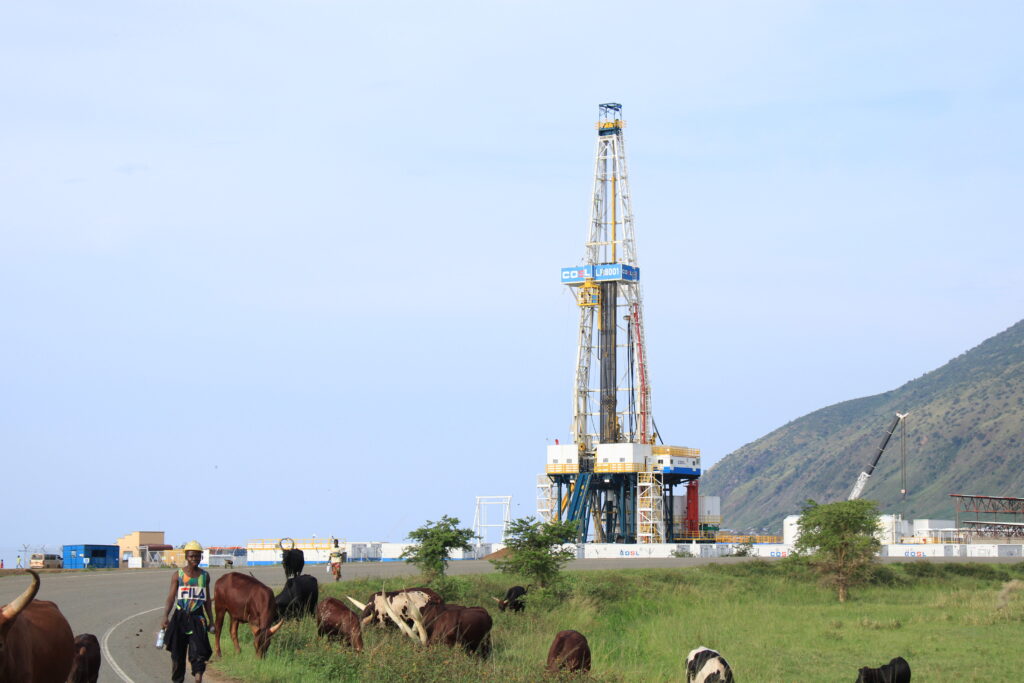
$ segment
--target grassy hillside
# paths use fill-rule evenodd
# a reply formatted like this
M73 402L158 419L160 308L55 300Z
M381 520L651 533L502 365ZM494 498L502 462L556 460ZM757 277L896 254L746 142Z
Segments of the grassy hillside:
M702 493L721 496L725 527L780 530L783 516L797 512L808 497L825 503L845 498L878 445L895 412L910 413L907 423L907 466L909 494L904 502L900 495L900 444L896 434L864 492L864 497L877 500L883 512L900 512L910 518L952 518L954 505L950 493L1024 496L1024 320L943 366L890 392L829 406L798 419L726 456L702 477Z
M492 610L494 652L486 662L444 647L425 649L394 632L368 628L363 653L317 638L312 618L287 624L275 637L265 660L255 660L247 628L241 629L244 651L237 656L228 648L215 669L243 681L264 683L292 681L489 681L533 683L542 679L547 649L558 630L573 628L587 636L593 655L592 681L684 681L685 654L701 644L721 651L740 681L853 681L860 666L877 666L900 654L909 661L916 681L1007 680L1007 654L1016 651L1024 618L1024 591L1014 589L1024 577L1024 564L998 565L909 563L879 567L873 584L852 591L850 601L842 605L797 562L759 562L674 569L569 573L562 594L530 594L525 614L509 614ZM469 605L494 605L490 598L509 584L509 579L495 574L453 578L455 594L445 591L446 600ZM364 600L380 581L321 585L324 593L337 596L350 593Z

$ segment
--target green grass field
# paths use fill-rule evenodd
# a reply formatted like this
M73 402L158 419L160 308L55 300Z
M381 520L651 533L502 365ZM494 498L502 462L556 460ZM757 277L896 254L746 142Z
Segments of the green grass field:
M740 681L853 681L860 666L879 666L898 654L909 661L916 681L1007 681L1023 674L1024 590L1016 590L1024 579L1024 563L1006 565L911 563L879 566L871 584L852 590L850 602L840 605L806 568L794 562L758 562L669 570L635 570L567 573L560 591L531 591L524 614L499 613L492 598L516 581L498 574L449 578L442 592L448 602L486 606L494 617L492 657L486 662L443 647L425 649L395 632L372 628L364 631L364 653L318 639L313 618L287 624L275 636L266 659L256 661L246 626L242 655L234 655L225 623L224 658L213 665L216 670L245 681L536 681L542 679L547 649L557 631L572 628L587 636L593 655L592 679L602 681L683 681L686 652L702 644L722 652ZM351 595L362 601L382 586L382 582L322 583L321 597ZM387 590L419 584L406 580L385 583Z

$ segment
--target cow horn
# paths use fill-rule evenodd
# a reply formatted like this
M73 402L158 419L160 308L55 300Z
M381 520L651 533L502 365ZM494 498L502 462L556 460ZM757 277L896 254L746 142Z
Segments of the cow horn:
M349 601L357 607L357 609L361 612L367 608L365 604L361 603L350 596L346 596Z
M416 639L416 634L408 626L394 611L389 601L385 598L383 603L385 611L392 620L400 629L407 636L414 640Z
M271 626L268 630L269 635L274 635L281 627L284 623L284 619Z
M491 598L497 602L497 603L501 604L502 600L500 598L491 596L493 597Z
M416 602L410 600L409 605L410 613L416 630L419 634L420 640L423 645L427 645L428 639L427 633L423 623L423 617L419 607L414 603Z
M38 574L35 571L27 570L33 576L33 583L17 598L12 602L2 607L2 612L0 612L0 623L15 619L21 611L33 600L39 589L40 581Z

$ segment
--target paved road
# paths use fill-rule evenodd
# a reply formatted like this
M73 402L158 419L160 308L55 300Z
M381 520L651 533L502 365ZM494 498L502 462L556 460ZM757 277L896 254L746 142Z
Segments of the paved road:
M117 570L112 571L48 573L42 575L39 598L56 602L69 621L74 633L92 633L100 639L104 655L99 683L141 682L165 679L169 675L170 661L167 653L154 647L155 635L159 628L161 607L168 591L172 570ZM605 560L575 560L568 565L568 570L589 570L635 568L678 568L702 565L710 562L731 563L747 561L754 558L725 558L713 559L691 558L617 558ZM417 571L405 563L391 562L376 564L348 564L344 570L345 578L378 578L414 575ZM25 574L8 574L0 578L0 604L5 604L22 592L29 583ZM488 561L453 561L448 572L454 575L492 572L494 568ZM283 572L279 566L250 568L260 580L277 589L283 584ZM934 558L930 561L1019 562L1021 558ZM321 566L311 566L312 573L319 579L323 573ZM215 581L225 571L213 568L211 575ZM884 558L883 562L906 561L902 558Z

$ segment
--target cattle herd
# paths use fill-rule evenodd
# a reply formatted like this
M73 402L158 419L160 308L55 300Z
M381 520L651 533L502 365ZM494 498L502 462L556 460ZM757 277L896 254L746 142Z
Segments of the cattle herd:
M220 640L225 613L231 617L230 632L235 651L239 653L238 624L247 623L252 631L256 657L264 658L272 637L286 620L312 614L316 619L318 636L345 644L358 653L363 651L362 629L369 627L397 628L401 633L426 646L441 645L460 648L483 659L490 655L492 619L486 609L445 603L440 595L426 586L376 592L364 603L348 596L358 613L336 598L320 599L316 578L302 574L301 550L297 556L285 557L286 585L279 595L254 577L237 571L222 575L214 584L215 656L221 657ZM93 634L74 636L67 621L54 603L34 599L40 584L39 575L30 570L33 584L16 599L0 609L0 682L81 683L97 681L101 657L99 642ZM573 629L557 632L548 652L545 669L548 673L591 671L591 649L585 636ZM720 653L701 646L688 654L685 666L687 683L725 683L734 681L732 670ZM857 683L910 683L910 665L899 656L879 668L862 667L858 673ZM512 586L503 598L495 598L501 611L523 612L528 588Z

